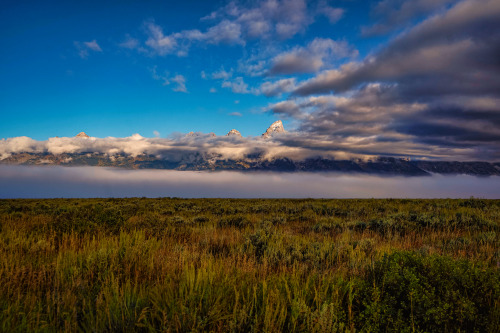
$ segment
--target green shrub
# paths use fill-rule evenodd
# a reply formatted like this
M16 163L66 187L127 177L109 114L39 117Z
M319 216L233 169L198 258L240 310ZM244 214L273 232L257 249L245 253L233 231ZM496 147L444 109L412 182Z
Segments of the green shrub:
M251 225L250 224L249 220L245 217L240 215L235 215L237 216L232 216L220 219L218 222L217 226L221 228L228 227L232 227L240 229L242 229L249 225Z
M385 256L375 263L375 268L369 274L367 283L362 288L362 295L359 299L360 314L358 320L359 327L367 331L407 331L411 330L436 332L453 331L493 331L500 326L500 314L498 304L500 297L500 283L498 270L488 268L466 260L454 260L450 258L436 255L424 256L409 252L398 252Z

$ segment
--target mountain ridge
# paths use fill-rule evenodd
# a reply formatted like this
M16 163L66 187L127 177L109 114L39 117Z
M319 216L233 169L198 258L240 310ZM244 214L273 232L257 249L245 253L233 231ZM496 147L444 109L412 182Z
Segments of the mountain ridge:
M300 160L294 160L287 158L263 159L259 158L237 159L226 159L221 156L198 153L177 161L162 159L152 155L145 155L133 156L122 154L111 156L101 153L65 153L61 154L41 153L16 153L6 159L0 160L0 164L17 165L39 165L88 166L114 167L130 169L161 169L195 171L220 171L224 170L245 171L294 172L329 172L363 174L372 174L394 176L429 176L433 174L449 175L462 174L477 176L500 176L500 163L473 161L468 162L410 160L402 158L380 157L374 160L365 161L361 160L338 160L319 157Z
M110 154L94 151L53 153L49 152L24 152L11 152L10 155L0 160L0 164L19 165L50 165L73 166L93 166L114 167L130 169L159 169L205 171L218 171L225 170L248 171L291 172L335 172L372 174L398 176L428 176L434 174L450 175L457 174L464 174L478 176L500 176L500 163L476 161L461 162L457 161L434 161L380 156L372 160L352 159L346 159L340 160L332 158L319 156L300 159L294 159L287 157L266 158L262 153L246 153L237 158L229 158L216 152L201 151L185 152L174 157L160 153L156 155L143 153L135 155L123 152ZM260 138L267 139L287 133L280 119L271 124ZM212 138L217 136L213 133L207 135L197 132L190 132L184 136L190 138ZM224 136L244 138L238 130L233 129ZM87 139L91 138L84 132L80 132L74 137L80 139Z

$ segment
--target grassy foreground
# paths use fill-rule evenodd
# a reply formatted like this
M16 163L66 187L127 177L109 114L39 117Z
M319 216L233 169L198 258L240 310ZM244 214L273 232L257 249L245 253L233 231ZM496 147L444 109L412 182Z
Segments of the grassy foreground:
M146 199L17 200L0 200L0 332L27 331L134 331L295 332L373 332L382 331L405 332L497 332L500 326L500 200L308 200Z

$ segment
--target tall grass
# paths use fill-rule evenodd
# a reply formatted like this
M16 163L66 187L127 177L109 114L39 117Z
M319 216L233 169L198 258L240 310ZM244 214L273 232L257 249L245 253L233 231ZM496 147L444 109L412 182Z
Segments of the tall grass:
M42 200L0 200L0 330L5 332L28 331L152 331L277 332L281 331L336 332L375 331L414 332L496 332L500 326L500 201L472 199L466 200L297 200L147 199L130 199Z

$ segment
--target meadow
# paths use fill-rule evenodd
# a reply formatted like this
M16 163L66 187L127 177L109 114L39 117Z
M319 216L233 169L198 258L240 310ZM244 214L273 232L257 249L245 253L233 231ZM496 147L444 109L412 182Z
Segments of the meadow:
M377 200L191 199L163 198L158 199L131 198L127 199L76 199L0 200L0 332L44 332L67 331L102 332L382 332L498 332L500 325L500 200L465 199L412 200L394 199Z

